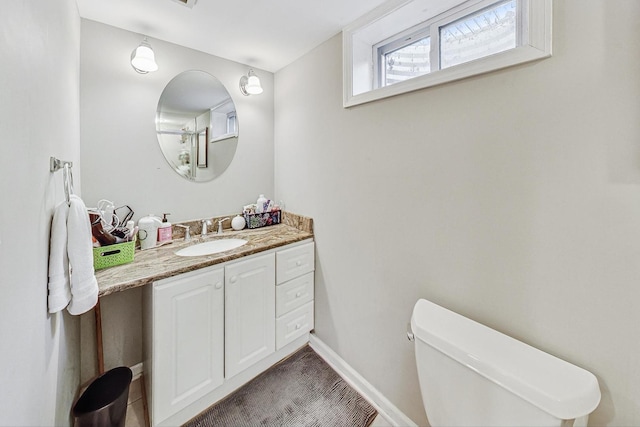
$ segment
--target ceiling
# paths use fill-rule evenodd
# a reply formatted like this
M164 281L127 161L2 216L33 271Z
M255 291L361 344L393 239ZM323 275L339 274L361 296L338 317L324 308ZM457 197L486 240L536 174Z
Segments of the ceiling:
M276 71L292 62L339 32L348 24L381 4L385 0L229 0L225 1L199 0L192 9L185 6L178 0L77 0L80 16L85 18L158 39L170 42L272 72Z

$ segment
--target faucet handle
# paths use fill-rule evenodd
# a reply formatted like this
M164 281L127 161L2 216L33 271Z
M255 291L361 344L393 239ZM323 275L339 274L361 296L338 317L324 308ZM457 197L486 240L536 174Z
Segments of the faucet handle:
M190 226L179 224L175 224L176 226L184 229L185 230L184 239L185 241L189 241L191 240L190 231Z
M231 219L228 217L223 219L222 219L218 221L218 229L217 234L223 234L223 222Z

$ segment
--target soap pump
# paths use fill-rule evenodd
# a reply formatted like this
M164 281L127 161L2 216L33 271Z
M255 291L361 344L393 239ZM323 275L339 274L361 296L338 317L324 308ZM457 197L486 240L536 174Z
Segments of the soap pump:
M168 222L167 215L171 215L168 213L164 213L161 224L158 227L158 240L157 238L159 244L166 243L172 241L172 223Z

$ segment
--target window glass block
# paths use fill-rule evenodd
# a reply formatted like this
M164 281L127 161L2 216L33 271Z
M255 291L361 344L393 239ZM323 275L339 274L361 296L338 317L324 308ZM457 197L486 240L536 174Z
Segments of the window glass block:
M517 47L517 19L516 0L503 2L443 26L439 28L440 38L440 53L441 69L464 63Z
M431 71L430 56L430 37L427 36L415 42L388 53L384 54L385 68L385 76L383 86L389 85L429 73Z

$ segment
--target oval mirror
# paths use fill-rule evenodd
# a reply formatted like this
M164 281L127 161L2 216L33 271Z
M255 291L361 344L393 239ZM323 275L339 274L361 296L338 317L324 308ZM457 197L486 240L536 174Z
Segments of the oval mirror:
M218 79L204 71L190 70L182 73L171 80L164 89L159 101L156 116L156 127L159 144L166 160L177 173L186 179L198 182L210 181L224 172L230 164L235 153L238 141L238 124L235 105L228 92Z

